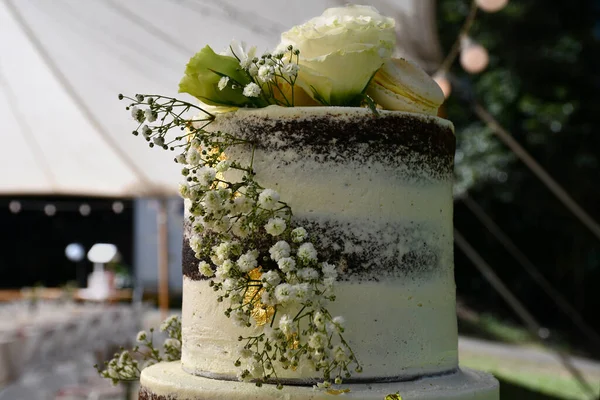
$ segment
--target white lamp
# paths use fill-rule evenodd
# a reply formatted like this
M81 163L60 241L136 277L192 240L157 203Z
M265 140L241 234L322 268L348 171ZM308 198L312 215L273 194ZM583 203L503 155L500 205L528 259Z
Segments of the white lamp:
M92 246L87 255L88 259L89 260L94 263L94 269L88 278L88 287L84 293L90 299L99 300L103 300L109 297L111 289L109 279L104 270L104 264L112 261L117 257L118 251L117 247L113 244L101 243L97 243Z

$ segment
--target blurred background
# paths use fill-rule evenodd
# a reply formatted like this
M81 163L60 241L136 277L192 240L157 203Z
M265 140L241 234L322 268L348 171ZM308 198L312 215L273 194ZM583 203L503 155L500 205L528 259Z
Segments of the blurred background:
M234 37L267 52L277 44L281 32L346 1L220 0L0 0L0 399L122 399L135 388L115 387L99 379L91 366L131 342L138 330L156 324L168 309L177 311L181 304L181 257L183 206L176 193L180 174L171 154L152 149L130 133L135 125L116 94L155 93L174 96L187 59L207 43L219 52ZM439 113L455 123L457 138L455 204L456 272L461 365L488 370L500 378L502 399L600 399L600 189L600 98L600 0L363 0L398 21L398 55L418 62L438 83L448 98Z

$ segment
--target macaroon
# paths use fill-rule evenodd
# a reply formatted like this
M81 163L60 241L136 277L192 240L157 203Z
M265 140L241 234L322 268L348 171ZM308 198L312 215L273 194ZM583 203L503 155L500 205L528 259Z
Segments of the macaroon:
M374 76L367 89L367 93L373 100L384 108L390 110L422 113L437 115L439 108L445 99L442 90L432 78L414 62L404 59L393 59L384 63Z

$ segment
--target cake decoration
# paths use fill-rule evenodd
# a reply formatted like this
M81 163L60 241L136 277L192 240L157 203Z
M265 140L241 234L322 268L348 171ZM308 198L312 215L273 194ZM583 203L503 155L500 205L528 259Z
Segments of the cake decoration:
M352 389L332 385L357 384L359 397L374 384L417 380L424 376L440 376L457 373L456 329L452 253L452 179L454 136L452 124L434 116L444 97L431 78L411 62L390 58L395 44L394 22L367 5L327 9L323 14L282 34L281 42L272 52L257 56L256 49L235 41L219 55L208 45L190 59L178 89L198 99L198 104L160 95L121 96L139 127L132 134L143 136L150 146L179 152L174 161L182 165L183 182L179 187L186 211L183 252L184 292L182 319L170 318L162 327L170 335L160 351L152 341L152 332L138 334L139 347L117 354L100 374L114 381L139 379L143 369L152 364L145 376L153 391L142 384L140 399L193 398L193 381L213 392L214 398L226 398L220 382L235 380L273 387L313 385L327 394L352 394ZM182 395L173 393L166 375L178 380ZM400 399L400 394L390 391L378 398ZM266 388L264 398L279 398ZM369 304L386 305L371 310Z

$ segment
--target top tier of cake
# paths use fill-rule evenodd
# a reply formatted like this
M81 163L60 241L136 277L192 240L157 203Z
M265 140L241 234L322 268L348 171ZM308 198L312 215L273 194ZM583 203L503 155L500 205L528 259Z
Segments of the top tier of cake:
M452 215L452 175L455 140L452 123L436 117L398 112L380 111L378 116L363 108L314 107L282 108L274 106L256 110L242 109L232 113L220 114L210 128L231 133L255 143L255 148L239 146L227 152L230 158L245 164L252 159L258 182L279 192L283 200L292 207L294 225L305 227L320 239L318 251L338 266L340 281L336 289L337 300L329 306L333 315L342 314L347 322L346 337L363 365L363 373L354 375L353 379L369 381L401 380L416 376L454 370L457 365L457 343L453 270ZM218 305L213 292L199 274L193 252L184 240L183 368L190 373L219 378L236 379L237 336L249 334L247 329L235 327L223 314L224 306ZM283 378L300 383L320 376L319 371L282 371ZM190 227L186 226L186 236L190 235Z

